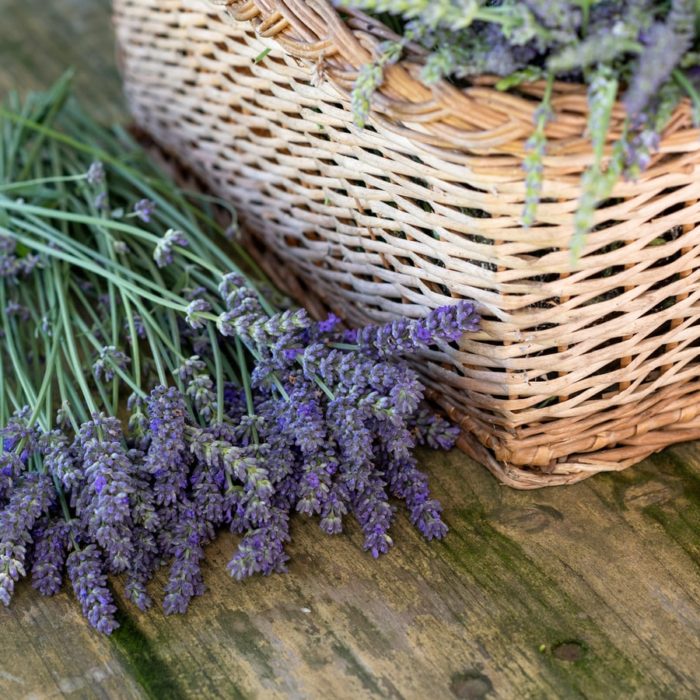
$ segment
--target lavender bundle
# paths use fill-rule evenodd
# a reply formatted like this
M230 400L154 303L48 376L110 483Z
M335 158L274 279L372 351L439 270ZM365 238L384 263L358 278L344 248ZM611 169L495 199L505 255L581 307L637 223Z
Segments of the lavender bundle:
M337 4L376 13L403 38L384 44L378 60L361 68L352 97L356 121L363 126L369 113L371 96L382 83L384 66L397 61L410 41L428 50L422 76L427 85L446 77L463 85L479 74L501 76L497 89L515 90L524 83L539 80L547 81L544 97L535 115L535 123L524 164L526 175L526 201L522 219L525 226L534 224L542 187L542 164L546 149L545 126L552 117L550 101L554 79L586 83L588 87L589 113L589 132L595 160L582 179L582 193L575 219L575 232L570 246L575 260L593 223L595 207L609 197L619 177L635 178L648 165L652 153L658 148L660 134L682 97L691 99L696 126L700 121L700 4L691 0L422 0L339 0ZM605 163L603 149L615 99L621 98L628 114L622 136Z
M0 601L10 604L16 582L27 574L38 591L49 596L60 590L66 574L91 626L107 634L116 628L115 604L106 575L123 574L127 599L145 611L152 603L149 582L160 566L170 567L162 605L166 613L185 612L191 599L204 591L200 568L205 546L223 526L242 536L227 568L236 579L286 570L290 516L296 511L316 518L327 534L341 533L346 516L354 516L363 531L365 548L375 557L389 550L395 497L405 503L411 520L427 539L443 537L447 529L412 452L417 443L444 450L452 445L458 431L425 407L421 383L402 358L427 346L456 340L477 327L478 318L468 301L435 310L424 317L348 331L333 316L316 323L301 309L275 307L214 240L221 233L210 214L210 200L199 195L186 196L161 177L123 132L103 130L67 101L68 87L64 80L49 94L30 97L23 105L14 95L0 111L0 558ZM239 260L246 254L232 243Z

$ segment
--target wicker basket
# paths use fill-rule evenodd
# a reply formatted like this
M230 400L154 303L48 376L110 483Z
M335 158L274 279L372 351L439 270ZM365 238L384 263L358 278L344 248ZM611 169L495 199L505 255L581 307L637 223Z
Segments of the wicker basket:
M484 316L483 332L426 354L419 367L441 403L464 430L461 446L508 484L522 488L571 483L600 471L622 469L673 442L700 437L700 132L692 128L689 105L680 105L648 170L638 182L621 183L598 215L579 264L572 270L568 248L581 173L593 157L586 135L586 99L581 85L556 84L545 169L545 201L538 210L539 225L525 231L520 224L524 190L521 160L542 86L528 86L516 95L497 92L487 78L462 91L445 82L429 89L419 82L421 51L413 48L404 62L389 70L366 129L353 126L348 97L358 68L392 32L360 13L340 16L327 0L254 0L205 3L200 0L115 0L116 24L128 100L138 122L165 148L185 162L216 192L237 204L246 228L266 250L266 262L278 281L311 304L322 302L351 322L385 319L399 313L416 316L455 297L474 298ZM610 142L619 134L624 112L619 107L613 115Z

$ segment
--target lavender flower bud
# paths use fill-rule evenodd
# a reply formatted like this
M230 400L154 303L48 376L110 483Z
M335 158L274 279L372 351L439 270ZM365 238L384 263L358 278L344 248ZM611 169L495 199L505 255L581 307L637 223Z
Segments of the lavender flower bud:
M107 580L104 573L103 564L99 551L95 545L89 545L80 551L73 551L67 558L66 567L77 598L82 607L83 613L93 628L105 634L110 634L119 626L115 619L116 607L113 601L112 595L107 586Z
M27 552L27 546L31 541L30 533L41 516L48 512L55 499L55 490L49 476L32 473L26 475L23 482L13 490L9 502L0 514L0 601L8 607L14 590L15 582L25 574L25 563Z
M145 223L149 223L155 211L155 205L151 200L145 199L140 199L134 206L134 215Z
M211 305L204 299L199 298L190 302L186 310L186 321L189 326L194 329L200 329L204 327L207 322L199 316L202 314L211 311Z
M62 520L58 520L45 527L36 541L34 557L32 568L32 586L44 596L51 596L56 594L62 586L63 572L67 556L67 552L70 536L69 524Z
M89 184L94 186L103 183L105 179L105 171L103 163L95 160L90 166L86 174L86 179Z
M209 422L216 413L216 395L214 389L214 382L208 374L196 374L187 384L186 389L186 394L192 400L197 412L205 422Z
M100 192L95 198L93 202L93 206L98 212L102 211L106 211L108 207L108 196L106 192Z
M163 237L159 240L153 253L153 257L158 267L162 268L173 263L173 246L187 247L190 244L184 234L180 231L172 229L168 229Z
M92 365L93 372L97 381L102 381L103 377L106 382L112 381L116 375L115 368L124 371L132 360L123 352L113 346L105 346L100 349L98 360Z
M128 425L130 436L136 439L138 445L144 447L148 444L147 439L147 435L149 423L146 413L145 401L137 393L132 393L127 400L127 409L129 413Z

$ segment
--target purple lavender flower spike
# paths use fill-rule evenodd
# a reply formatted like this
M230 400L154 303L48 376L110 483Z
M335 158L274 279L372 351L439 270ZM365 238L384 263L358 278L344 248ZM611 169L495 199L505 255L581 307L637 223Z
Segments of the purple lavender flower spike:
M62 520L57 520L46 526L35 540L35 550L32 568L32 586L44 596L51 596L56 594L62 586L63 572L66 560L70 534L69 524Z
M209 423L216 413L217 409L216 396L214 389L214 383L211 377L205 373L195 375L187 384L186 389L187 396L191 399L198 414L205 422Z
M185 613L192 598L201 595L205 591L201 573L200 562L204 554L203 545L208 541L210 534L207 530L206 525L198 520L193 504L186 501L180 506L172 540L170 553L173 557L173 561L168 582L165 589L166 593L163 608L166 614Z
M50 478L46 475L36 473L26 474L22 483L14 489L9 502L0 514L0 601L7 607L10 603L16 581L25 575L25 565L28 545L31 541L31 532L41 516L48 512L55 499L55 490Z
M148 403L148 413L150 420L151 442L145 457L144 468L155 480L154 489L156 501L159 505L169 506L175 503L187 485L189 463L188 459L189 449L185 436L187 421L187 410L183 397L176 388L160 386L152 391Z
M460 433L460 428L454 425L440 416L428 406L422 405L410 420L410 425L416 437L418 444L425 445L435 450L448 450L453 448Z
M246 329L247 333L254 342L261 346L269 346L282 336L302 332L310 327L311 322L305 309L298 309L294 310L286 310L271 317L261 316Z
M76 510L90 534L104 549L109 567L113 572L120 572L128 568L134 549L132 539L132 519L130 499L135 490L133 479L133 467L124 446L121 426L118 420L95 414L92 421L84 423L79 432L79 440L83 455L83 465L86 483L77 500Z
M272 510L268 521L262 526L247 533L239 545L238 550L228 565L228 569L231 575L239 581L256 573L268 574L285 571L288 557L284 550L285 543L289 540L289 515L288 508L277 504Z
M370 552L374 558L378 558L380 554L386 553L394 543L388 533L393 517L394 510L389 504L384 482L377 476L372 476L365 489L357 497L353 505L353 511L361 527L365 537L364 549Z
M116 608L114 604L112 595L107 585L103 562L97 547L91 544L82 549L71 552L67 559L66 566L75 594L90 625L98 631L109 635L119 626L115 618Z
M304 458L303 471L298 484L298 497L296 509L300 512L310 515L324 512L331 489L332 476L338 471L337 459L333 451L329 449L323 452L317 452L311 456Z
M194 472L191 478L193 503L198 517L210 523L213 527L217 527L224 523L225 519L223 488L226 482L223 467L213 467L200 463Z
M151 200L145 199L140 199L134 206L134 215L145 223L149 223L155 211L155 205Z
M173 263L173 246L186 247L189 245L188 240L182 232L172 229L168 229L165 234L158 242L154 250L153 257L158 267L163 268Z
M265 460L270 480L274 484L277 494L281 497L287 497L292 495L288 490L291 486L290 479L298 473L301 461L299 452L295 447L295 436L290 434L289 409L288 403L283 400L271 399L256 405L256 412L264 419L261 428L261 437L265 440L266 450ZM293 492L296 493L296 485Z
M357 342L364 351L383 357L414 352L437 341L458 341L465 332L478 330L480 319L471 302L460 301L453 305L438 307L421 320L398 319L383 326L369 326L358 331Z
M358 407L353 396L341 396L329 403L327 414L329 422L332 427L333 436L338 446L339 477L350 493L360 493L367 487L373 468L373 436L369 426L369 417L367 411Z
M262 465L260 460L254 458L248 460L244 482L244 497L242 503L244 510L244 517L251 527L256 527L264 524L270 518L270 501L273 491L268 472Z
M442 506L435 500L430 498L427 476L418 470L414 457L408 459L398 460L389 465L387 473L391 490L394 495L405 500L409 513L410 520L429 541L434 538L441 539L447 532L447 528L441 518Z
M77 462L73 442L60 430L55 430L43 437L44 464L49 474L58 480L66 491L72 491L83 481L84 475Z
M152 606L152 600L146 588L147 583L152 577L157 567L159 554L157 541L153 532L143 527L137 527L134 532L135 553L128 569L125 589L126 597L144 612Z
M327 441L326 434L327 430L322 409L318 399L316 387L308 382L298 381L296 387L290 394L289 410L292 415L290 427L293 431L296 443L303 454L309 455L315 453L324 446Z
M190 302L186 310L186 323L192 328L196 330L203 328L207 324L205 320L201 318L201 314L209 312L212 309L210 303L204 299L198 298Z
M350 496L345 487L342 483L334 483L330 490L328 497L322 508L320 526L323 531L330 535L341 534L343 527L342 518L348 513L349 509Z

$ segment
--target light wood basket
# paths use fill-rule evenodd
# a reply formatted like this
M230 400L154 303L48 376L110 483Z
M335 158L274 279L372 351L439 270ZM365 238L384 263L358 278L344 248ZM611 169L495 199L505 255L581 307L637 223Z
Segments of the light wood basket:
M700 132L692 127L689 105L679 106L649 167L637 182L621 182L598 215L578 265L572 269L568 250L581 175L593 157L586 133L587 111L584 87L563 83L555 86L545 165L544 203L538 209L538 224L526 231L520 222L525 190L521 164L542 85L524 86L517 94L497 92L487 77L462 90L444 82L429 88L420 82L421 51L412 47L403 62L389 69L365 129L354 126L348 98L359 67L377 53L378 43L393 36L387 28L362 14L339 12L326 0L218 0L114 0L115 20L127 96L137 122L217 193L234 203L274 279L312 308L322 302L351 323L419 315L454 298L475 299L484 318L482 332L425 354L418 365L435 397L464 431L459 445L512 487L527 488L572 483L597 472L623 469L670 444L700 437ZM619 135L624 115L621 106L614 111L609 144Z

